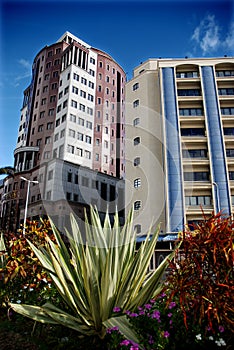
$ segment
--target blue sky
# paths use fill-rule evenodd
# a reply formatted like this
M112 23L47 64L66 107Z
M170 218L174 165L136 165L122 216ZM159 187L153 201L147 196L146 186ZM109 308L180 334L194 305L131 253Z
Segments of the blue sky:
M17 134L24 89L30 84L32 61L40 49L57 41L62 35L67 30L91 45L107 52L121 65L127 74L129 80L132 76L132 70L138 65L149 58L166 57L176 58L185 57L214 57L226 55L234 57L234 0L199 0L195 1L185 0L178 1L174 0L128 1L84 1L45 1L2 1L0 3L0 117L0 166L13 165L13 152L16 144Z

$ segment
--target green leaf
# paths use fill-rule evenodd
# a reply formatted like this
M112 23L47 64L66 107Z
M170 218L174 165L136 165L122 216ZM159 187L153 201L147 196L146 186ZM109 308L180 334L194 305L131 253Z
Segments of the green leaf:
M139 340L136 333L132 330L132 327L129 321L126 316L120 316L118 317L113 317L105 321L104 320L104 325L108 328L118 327L118 328L121 334L122 333L125 338L134 342L138 344L139 342ZM144 349L143 348L140 344L138 345L140 349Z

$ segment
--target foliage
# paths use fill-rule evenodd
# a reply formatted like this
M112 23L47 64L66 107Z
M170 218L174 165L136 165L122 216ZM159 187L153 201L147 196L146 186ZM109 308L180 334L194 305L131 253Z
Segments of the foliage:
M71 216L72 236L67 232L69 243L69 250L65 245L56 227L52 224L52 228L56 239L56 244L48 237L46 238L48 243L47 248L38 248L29 242L32 249L43 266L49 273L53 282L64 301L73 312L66 312L50 303L40 306L10 304L15 311L40 322L55 324L61 324L69 328L77 330L79 333L90 336L97 335L102 339L105 335L106 327L121 323L121 331L125 336L134 340L135 336L130 327L125 314L118 319L113 313L113 308L116 304L123 309L133 310L138 306L143 304L154 295L158 294L162 290L161 278L168 263L168 259L164 260L154 272L149 272L148 268L157 242L158 231L149 239L151 233L136 253L136 232L133 232L133 211L129 213L124 226L121 231L117 214L115 215L114 224L112 228L107 212L103 228L97 210L91 209L91 226L86 219L86 241L84 245L80 230L73 216Z
M2 234L1 245L5 247L4 252L1 258L5 257L0 267L0 306L7 305L8 302L22 302L36 300L38 304L45 293L50 289L49 294L55 294L53 288L50 288L51 279L41 265L38 259L32 250L29 244L29 240L39 247L45 246L46 238L49 235L53 241L54 239L53 234L48 220L42 220L39 222L34 221L29 222L24 235L23 235L21 230L17 233L6 233Z
M183 231L183 253L177 254L170 265L172 272L168 280L168 290L171 300L175 297L179 300L183 313L185 325L191 327L191 317L193 325L198 324L216 333L220 326L233 331L234 327L234 271L233 267L234 257L234 245L233 241L234 235L234 222L229 218L224 217L220 214L205 219L198 224L194 226L195 231L187 230Z
M206 349L217 349L221 347L229 350L228 343L228 336L222 327L214 334L210 329L209 331L202 328L199 324L186 328L183 319L183 313L180 307L179 303L170 300L165 293L163 293L155 299L151 299L147 304L137 308L134 312L124 311L126 313L135 333L136 332L139 340L138 344L133 343L130 339L125 339L119 331L118 327L114 327L107 329L107 340L110 350L119 349L123 350L126 349L137 350L140 348L147 350L159 349L168 350L176 350L189 349L193 350ZM118 308L113 309L118 313L124 312Z

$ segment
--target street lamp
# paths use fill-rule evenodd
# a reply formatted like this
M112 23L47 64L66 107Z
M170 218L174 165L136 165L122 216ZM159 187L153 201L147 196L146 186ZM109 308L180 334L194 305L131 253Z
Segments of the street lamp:
M220 212L220 206L219 191L219 187L217 183L216 182L212 182L212 183L216 188L216 194L217 200L218 212Z
M33 183L37 184L39 183L38 181L30 180L26 179L26 178L21 176L21 179L27 182L28 183L27 188L27 193L26 197L25 210L24 218L23 231L23 237L25 234L26 222L27 214L28 202L29 196L30 184Z

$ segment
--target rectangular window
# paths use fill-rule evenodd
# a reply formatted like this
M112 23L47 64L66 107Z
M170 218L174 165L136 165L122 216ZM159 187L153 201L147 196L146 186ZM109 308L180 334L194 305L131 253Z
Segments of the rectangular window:
M87 107L87 114L91 115L92 117L93 113L93 109L89 107Z
M51 103L56 101L56 97L57 96L53 95L51 96L50 97L50 101Z
M91 144L91 140L92 140L91 136L86 135L85 140L86 143Z
M73 145L69 145L68 143L67 148L67 152L73 154L74 154L74 146Z
M48 116L53 116L54 114L54 108L50 109L49 108Z
M91 159L91 152L86 150L85 151L85 158L87 159Z
M44 152L44 159L50 159L50 153L51 152L48 151Z
M90 129L91 131L92 129L92 122L88 121L86 121L86 128Z
M52 180L53 178L53 170L50 170L48 173L48 180Z
M47 124L46 129L49 130L53 129L53 124L54 123L50 122L48 123Z
M81 157L83 156L83 149L78 147L76 149L76 154Z
M80 96L84 98L86 98L86 92L82 90L80 90Z
M184 180L187 181L209 181L209 176L210 176L209 172L184 172Z
M75 130L71 129L69 129L69 136L73 138L75 138Z
M89 87L93 89L94 89L94 83L90 81L89 82Z
M87 85L87 79L86 79L83 77L81 77L81 83L85 85Z
M95 75L95 71L91 69L90 68L89 73L90 75L94 77Z
M85 112L85 105L84 105L80 103L79 106L79 110L83 112Z
M53 90L57 89L57 83L52 83L51 88Z
M72 180L72 172L68 172L67 175L67 182L70 182L71 184Z
M69 116L70 120L71 121L75 123L76 123L76 116L74 114L70 114L70 118Z
M82 176L82 186L88 187L89 185L89 178Z
M71 100L71 101L71 107L77 108L77 104L78 106L77 101L73 100Z
M78 88L74 86L72 86L72 93L78 94Z
M77 81L79 81L79 75L75 73L73 75L73 79Z
M78 124L82 126L84 126L84 119L80 117L78 119Z
M83 141L84 135L82 133L78 132L77 135L77 139L81 141Z

